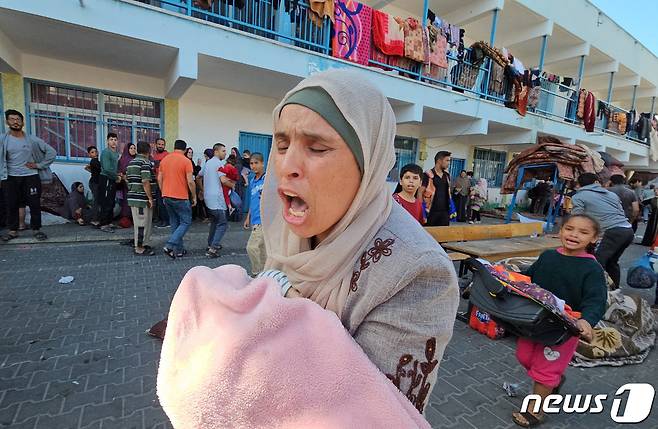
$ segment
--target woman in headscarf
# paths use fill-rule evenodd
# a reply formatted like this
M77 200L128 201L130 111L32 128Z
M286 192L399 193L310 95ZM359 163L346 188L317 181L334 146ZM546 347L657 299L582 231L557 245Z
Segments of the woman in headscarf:
M392 199L386 179L395 162L394 144L396 120L387 98L356 71L332 70L308 77L288 93L274 111L274 136L262 198L262 221L267 252L266 268L284 273L289 281L282 282L282 294L287 297L304 297L334 313L370 359L407 397L422 412L436 380L438 365L451 335L458 302L457 281L453 264L435 240Z
M250 427L316 427L339 415L347 421L351 414L374 409L369 395L358 397L364 403L344 408L338 403L326 416L298 383L295 371L267 378L295 390L280 403L260 396L260 369L275 375L283 353L293 353L292 365L304 376L304 387L319 380L315 393L342 387L353 395L362 385L349 386L354 377L367 384L386 378L385 388L392 388L407 407L423 412L436 381L439 364L451 336L458 303L457 277L452 262L434 239L392 199L386 179L394 164L395 115L386 97L356 71L333 70L312 75L291 90L274 110L274 137L265 182L258 198L267 255L266 270L253 282L242 268L226 266L212 270L199 266L188 273L174 296L169 320L157 324L146 333L160 337L166 332L158 378L158 397L176 427L221 427L208 422L234 419ZM359 347L357 358L341 361L342 347L330 354L316 352L325 340L335 340L337 331L343 339L346 330ZM377 368L377 377L364 381L360 370L350 378L344 367L358 366L365 361ZM304 349L283 350L277 342L260 346L273 338L286 338L299 347L298 335L310 335ZM334 326L308 330L303 322L324 314ZM316 424L285 425L299 414L312 415ZM333 373L322 372L306 378L313 368L325 367L325 361L334 362ZM265 407L284 420L272 421ZM198 370L193 374L180 369L191 365ZM239 401L223 394L233 390ZM396 425L392 427L428 427L425 421L420 426ZM217 296L226 291L227 301ZM355 427L337 423L332 427ZM272 359L272 368L262 369Z
M136 157L137 153L136 145L132 143L125 145L119 161L118 172L122 180L117 189L117 196L119 199L121 208L119 225L124 228L127 228L132 226L131 218L133 217L127 201L127 186L126 173L128 165Z
M76 221L79 225L83 226L87 224L87 222L91 220L92 210L86 202L84 185L80 182L74 182L71 186L71 190L66 200L65 204L66 216L68 219Z

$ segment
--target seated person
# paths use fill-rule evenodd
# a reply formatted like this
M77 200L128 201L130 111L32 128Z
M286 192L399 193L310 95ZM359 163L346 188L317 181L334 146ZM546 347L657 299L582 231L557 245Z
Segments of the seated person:
M81 182L74 182L71 187L71 191L66 200L65 206L66 216L68 219L75 220L78 224L82 226L92 219L92 208L87 204L84 186Z

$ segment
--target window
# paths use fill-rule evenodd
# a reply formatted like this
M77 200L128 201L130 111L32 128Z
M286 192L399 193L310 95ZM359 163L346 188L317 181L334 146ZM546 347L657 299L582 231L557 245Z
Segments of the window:
M460 158L451 158L451 161L449 169L449 173L451 178L455 178L459 176L462 170L465 170L465 161L467 160Z
M505 168L506 156L506 152L492 150L479 148L475 148L474 155L474 177L487 179L488 185L492 187L499 187L502 185L503 173Z
M55 149L59 160L87 161L87 146L97 146L101 151L105 146L107 132L116 132L119 138L118 152L122 152L125 145L143 140L152 143L162 134L162 105L160 101L91 90L38 82L28 82L28 104L27 120L31 131Z
M407 164L416 162L417 155L418 141L417 139L409 137L404 137L396 136L394 143L396 159L394 168L390 171L387 179L388 181L397 182L399 181L399 173L403 167Z

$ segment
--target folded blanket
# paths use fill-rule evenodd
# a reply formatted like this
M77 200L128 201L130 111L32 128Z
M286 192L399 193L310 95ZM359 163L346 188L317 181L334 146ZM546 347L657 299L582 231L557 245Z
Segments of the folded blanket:
M306 299L282 297L274 280L265 278L252 280L241 267L228 265L214 269L199 267L191 269L183 279L171 304L166 335L163 344L157 382L157 391L161 404L175 428L384 428L431 428L407 398L377 369L343 327L335 314Z
M373 10L372 15L372 34L374 43L380 51L386 55L404 56L404 49L405 45L404 38L404 32L398 23L394 20L392 16L378 10Z
M570 365L580 367L611 366L620 366L628 364L638 364L644 361L655 344L658 327L658 322L647 301L639 297L626 296L620 289L608 292L608 298L607 309L602 319L593 330L593 340L589 343L580 341L573 359Z

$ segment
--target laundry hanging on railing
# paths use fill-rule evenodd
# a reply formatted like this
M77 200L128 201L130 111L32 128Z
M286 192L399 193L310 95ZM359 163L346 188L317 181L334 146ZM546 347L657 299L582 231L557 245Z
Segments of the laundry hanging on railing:
M324 18L327 17L333 22L335 22L335 4L334 0L309 0L309 17L317 27L322 27L324 22Z
M595 108L596 104L596 99L593 93L585 89L580 89L579 94L576 116L583 121L585 131L589 132L593 132L596 119L596 112Z
M332 38L332 53L334 57L348 60L364 65L368 65L371 49L372 11L371 7L352 0L337 0L335 6L335 20Z
M635 129L638 135L638 139L645 141L650 138L651 124L651 113L641 113L636 124L635 125Z
M393 17L386 13L377 10L373 10L372 15L372 26L373 42L380 51L385 55L404 56L405 43L404 36L404 32L399 24Z
M405 47L404 56L414 61L421 63L429 63L429 45L427 41L427 31L416 18L409 17L403 20L402 18L396 17L395 19L402 28L404 33L404 41Z

